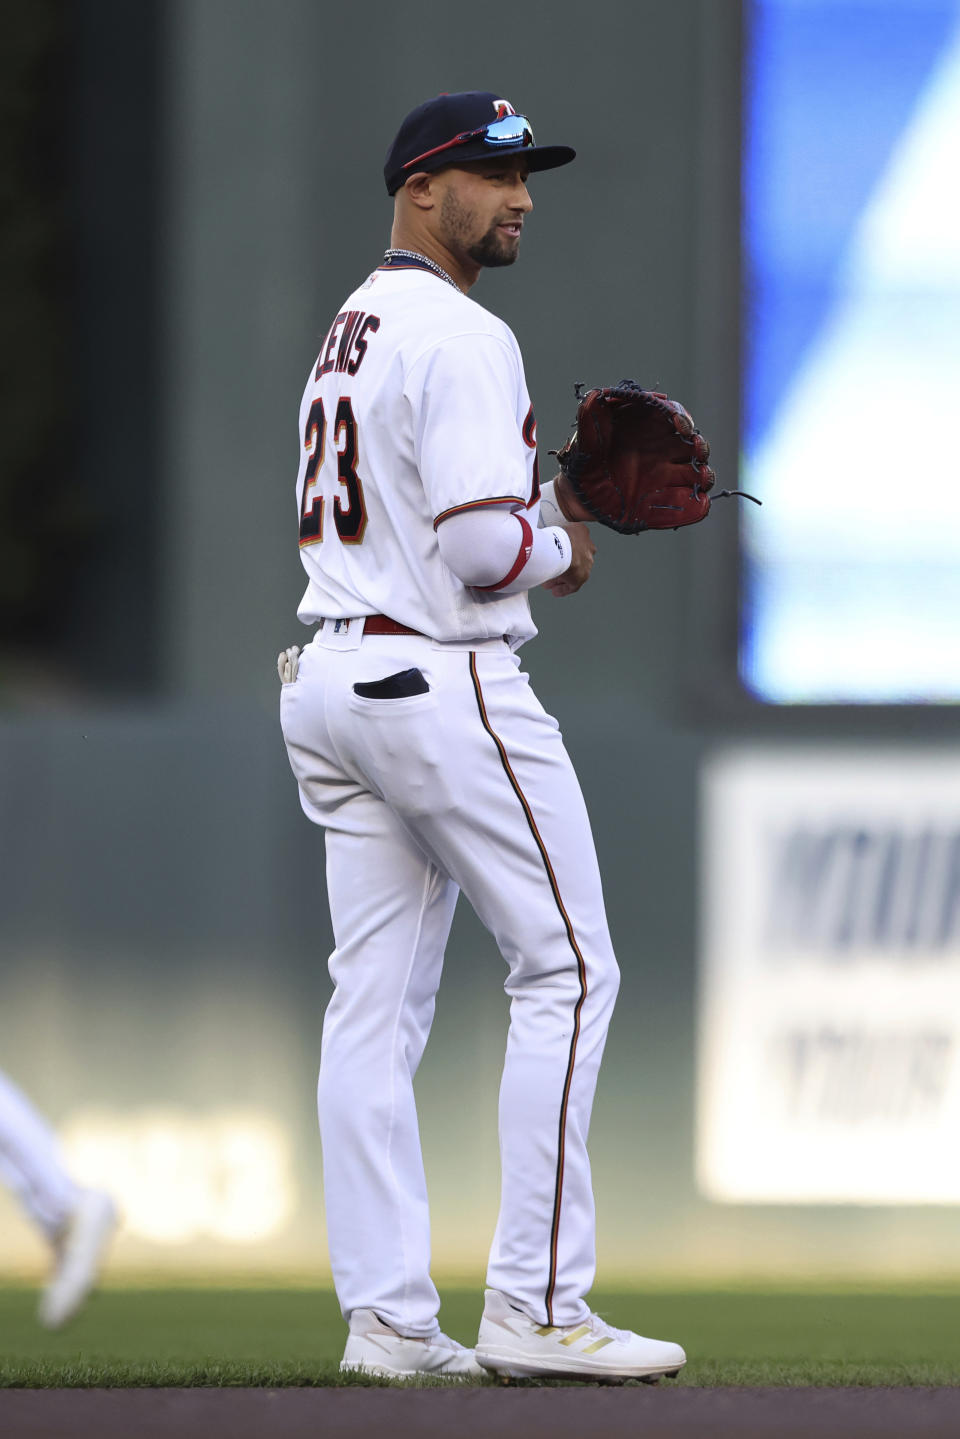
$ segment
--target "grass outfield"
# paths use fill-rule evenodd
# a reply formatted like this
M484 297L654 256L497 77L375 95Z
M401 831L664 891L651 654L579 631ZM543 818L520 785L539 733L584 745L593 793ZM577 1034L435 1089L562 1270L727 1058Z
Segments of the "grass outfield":
M22 1287L0 1288L0 1387L256 1385L260 1386L341 1384L337 1367L346 1331L330 1291L223 1289L108 1289L94 1296L74 1323L58 1335L42 1331L35 1322L36 1292ZM734 1292L613 1292L591 1296L596 1307L610 1322L683 1343L690 1359L678 1383L686 1385L960 1385L960 1290L929 1293L904 1290L836 1293ZM442 1320L449 1334L467 1344L475 1340L481 1291L444 1289Z

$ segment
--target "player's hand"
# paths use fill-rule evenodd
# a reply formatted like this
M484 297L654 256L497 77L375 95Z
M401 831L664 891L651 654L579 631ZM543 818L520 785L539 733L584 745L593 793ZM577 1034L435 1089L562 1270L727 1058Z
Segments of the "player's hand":
M546 582L543 587L557 597L563 597L575 593L585 584L590 575L593 566L596 548L586 523L571 523L563 527L570 537L573 557L571 564L566 572L550 581Z

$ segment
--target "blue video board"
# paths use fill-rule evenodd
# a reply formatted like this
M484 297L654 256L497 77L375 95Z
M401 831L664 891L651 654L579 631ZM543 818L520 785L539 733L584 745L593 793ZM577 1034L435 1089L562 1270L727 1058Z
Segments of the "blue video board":
M747 690L772 704L872 704L960 701L960 464L955 437L960 398L960 0L752 0L749 12L743 168L744 338L742 487L764 499L763 509L744 506L740 673Z

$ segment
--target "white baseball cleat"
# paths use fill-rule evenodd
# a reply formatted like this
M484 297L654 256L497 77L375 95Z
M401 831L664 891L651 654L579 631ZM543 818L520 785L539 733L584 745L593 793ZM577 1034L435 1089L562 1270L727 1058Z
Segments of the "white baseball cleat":
M69 1320L81 1307L97 1280L106 1249L119 1222L116 1207L110 1195L94 1190L82 1191L77 1205L55 1243L56 1263L53 1275L41 1297L38 1312L39 1323L49 1328L58 1328Z
M487 1371L477 1364L473 1352L441 1333L429 1338L417 1338L402 1336L380 1320L372 1309L358 1309L351 1313L349 1323L350 1332L340 1366L340 1372L354 1372L382 1378L407 1378L419 1375L431 1375L466 1379L487 1378Z
M563 1327L539 1324L511 1303L501 1292L487 1289L475 1355L481 1366L508 1377L546 1377L597 1380L615 1384L630 1378L650 1380L677 1373L687 1360L684 1350L675 1343L651 1339L611 1326L594 1313L580 1324Z

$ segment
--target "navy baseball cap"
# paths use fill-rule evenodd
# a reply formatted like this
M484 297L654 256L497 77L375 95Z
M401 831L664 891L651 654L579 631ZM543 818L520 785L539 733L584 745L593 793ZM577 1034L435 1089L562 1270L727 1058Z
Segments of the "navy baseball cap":
M510 102L492 92L474 91L441 95L420 105L406 116L386 156L384 175L388 194L394 195L412 173L429 172L471 160L488 159L495 155L524 154L531 172L565 165L575 158L576 151L567 146L536 146L528 119L517 113Z

